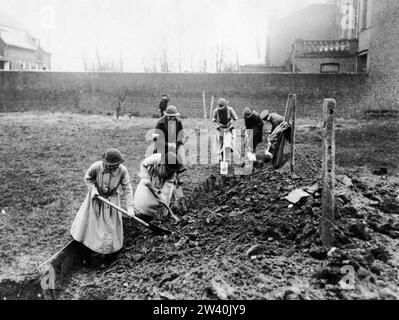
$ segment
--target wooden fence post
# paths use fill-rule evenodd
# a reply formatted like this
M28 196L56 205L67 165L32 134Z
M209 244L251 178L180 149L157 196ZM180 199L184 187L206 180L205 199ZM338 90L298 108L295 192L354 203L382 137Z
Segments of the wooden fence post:
M273 158L272 160L273 168L276 169L280 168L283 161L285 143L286 141L284 135L281 135L278 140L276 144L276 148L274 152ZM293 109L293 94L289 94L287 101L284 117L284 121L288 123L290 120L292 115Z
M211 100L209 112L209 119L212 119L213 112L214 102L215 97L212 95Z
M322 243L324 247L329 247L333 245L335 240L334 237L334 216L335 202L334 193L335 171L335 137L334 114L336 103L335 99L324 99L323 104L323 118L324 122L323 131L323 148L322 187L322 204L321 237Z
M207 113L206 106L205 91L202 92L203 102L203 107L204 115L204 119L207 119Z
M292 100L293 99L292 121L292 125L291 130L292 130L291 135L291 151L290 164L290 168L291 176L294 172L295 160L295 149L296 129L296 94L293 94Z

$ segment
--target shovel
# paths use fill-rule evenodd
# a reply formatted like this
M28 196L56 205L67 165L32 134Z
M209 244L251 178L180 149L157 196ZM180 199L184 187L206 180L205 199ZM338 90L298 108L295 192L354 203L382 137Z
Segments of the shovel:
M252 139L250 139L250 136L249 136L247 131L245 131L245 138L244 145L245 145L247 150L246 155L247 159L252 162L255 162L257 160L256 155L256 153L252 151L251 145Z
M226 160L226 154L225 149L226 151L225 144L226 140L225 139L225 131L223 134L223 161L220 162L220 174L223 175L227 175L228 173L228 162Z
M157 193L150 184L145 184L147 188L151 191L154 196L158 201L161 205L162 205L167 209L169 213L176 222L180 222L181 220L180 218L176 216L170 207L161 199Z
M114 204L108 200L98 195L96 198L112 207L113 208L118 211L125 215L127 218L132 219L139 223L143 225L147 228L155 232L155 233L163 235L164 234L170 234L173 232L169 230L156 225L149 222L146 222L135 216L130 216L125 210Z

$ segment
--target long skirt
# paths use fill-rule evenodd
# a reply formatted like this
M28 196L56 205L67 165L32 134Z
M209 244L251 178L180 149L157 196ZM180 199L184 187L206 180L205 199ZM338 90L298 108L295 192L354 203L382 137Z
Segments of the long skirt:
M103 202L91 198L91 192L89 191L76 216L70 231L73 238L95 252L103 254L110 254L119 251L123 245L123 229L122 214ZM120 205L119 196L120 195L116 194L107 199L118 206Z
M141 214L154 218L155 216L163 207L155 197L146 185L142 181L141 180L136 189L133 200L134 204L134 208L137 214ZM173 193L174 187L173 181L166 181L160 189L156 189L160 198L168 205L170 204Z
M247 131L248 133L245 143L247 149L248 148L250 152L255 152L258 144L262 143L263 137L262 138L263 132L263 124L262 126L258 126L253 128L253 129Z
M258 126L253 129L253 151L256 151L257 145L261 143L262 143L263 137L262 138L263 130L263 124L262 126Z

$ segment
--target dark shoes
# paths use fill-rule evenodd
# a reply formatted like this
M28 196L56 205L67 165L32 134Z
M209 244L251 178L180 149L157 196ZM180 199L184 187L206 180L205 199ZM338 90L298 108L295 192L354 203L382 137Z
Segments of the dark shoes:
M92 255L91 253L87 253L87 255L86 253L82 260L82 265L85 267L91 267L92 265Z
M184 166L176 173L180 174L185 173L183 172L187 171L187 168Z
M103 261L103 265L101 265L105 267L110 265L117 261L118 256L119 252L114 253L105 255L104 254Z

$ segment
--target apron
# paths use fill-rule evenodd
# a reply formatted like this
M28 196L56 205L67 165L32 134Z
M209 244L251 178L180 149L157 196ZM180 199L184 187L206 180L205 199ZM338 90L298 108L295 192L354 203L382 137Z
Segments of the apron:
M80 208L71 227L70 231L72 236L76 241L80 242L95 252L103 254L110 254L119 251L123 245L123 229L122 214L108 205L91 197L91 189L89 189L85 199ZM107 199L116 205L120 207L120 198L118 188L123 178L128 180L128 174L126 169L124 174L121 168L114 174L108 174L109 178L103 179L104 175L100 168L101 164L95 163L90 170L95 173L95 184L101 196Z
M105 254L113 253L119 251L123 245L123 229L122 214L102 202L91 198L91 190L87 194L85 199L76 216L71 228L71 235L75 240L84 244L85 246L98 253ZM108 200L119 206L120 205L119 196L120 195L116 194L114 196L108 197Z
M137 213L141 214L155 218L155 216L163 207L154 196L148 187L141 180L136 189L133 200L134 208ZM158 192L159 197L168 205L170 205L171 199L173 194L174 186L174 180L167 180L161 188L155 188Z

